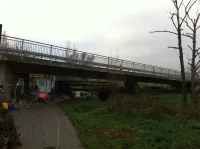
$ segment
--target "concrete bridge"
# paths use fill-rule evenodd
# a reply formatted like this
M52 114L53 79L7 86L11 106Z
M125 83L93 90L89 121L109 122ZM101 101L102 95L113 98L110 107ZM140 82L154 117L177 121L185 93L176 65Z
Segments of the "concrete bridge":
M80 77L91 78L106 79L111 80L123 80L129 90L135 90L135 88L138 88L137 82L147 82L164 83L174 85L181 85L181 72L176 70L134 62L109 57L80 51L63 47L28 40L9 36L1 35L0 54L0 83L5 85L12 84L19 77L23 77L28 79L28 75L31 73L39 73L55 75L64 76ZM187 81L189 85L190 76L186 74Z

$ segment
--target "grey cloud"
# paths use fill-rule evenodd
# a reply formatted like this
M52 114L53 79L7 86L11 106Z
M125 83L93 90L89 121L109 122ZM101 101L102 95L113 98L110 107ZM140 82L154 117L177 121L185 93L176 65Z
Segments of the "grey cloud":
M116 45L120 45L120 49L118 49L119 57L122 59L130 60L131 61L143 63L164 67L175 69L180 69L179 58L178 51L173 49L168 49L167 46L177 46L177 38L174 36L169 34L163 33L150 34L149 32L153 30L163 30L161 29L173 30L174 29L167 14L164 10L163 13L154 11L156 12L145 12L140 14L130 15L120 18L112 23L111 26L115 32L119 32L119 40L113 43L110 39L106 38L106 35L100 34L96 34L84 35L81 39L77 40L71 41L71 45L75 44L77 49L83 51L100 54L106 56L110 56L111 49L115 52ZM66 41L46 40L41 41L62 46L66 46ZM186 45L189 44L189 40L185 40L184 46L186 49Z
M167 48L168 45L176 45L176 38L168 34L164 34L160 33L156 34L150 34L149 31L156 29L158 24L162 25L162 23L167 24L169 20L168 20L162 16L154 17L153 16L158 13L154 12L154 13L141 14L135 15L131 15L121 19L115 22L115 29L122 29L129 30L129 33L124 34L120 35L123 37L116 44L120 45L120 50L118 50L120 58L128 60L133 61L166 67L175 69L179 69L178 53L172 49ZM111 45L106 39L102 37L104 35L93 35L89 36L84 36L81 40L76 42L77 43L77 47L83 50L100 54L107 55L110 49L115 49L117 45ZM156 20L161 20L157 23ZM163 28L166 26L163 24Z
M136 15L132 15L125 17L120 20L116 21L113 25L117 29L124 29L129 31L129 33L123 34L121 40L115 44L121 45L120 46L119 54L120 58L132 61L144 63L168 68L180 70L179 57L178 50L166 48L169 46L177 46L177 40L176 36L165 33L160 33L150 34L149 31L156 30L160 30L164 29L173 31L174 29L166 12L161 13L157 12L150 12ZM90 35L92 36L87 36L77 43L78 47L83 50L101 54L108 55L108 51L112 48L114 49L116 45L111 45L106 39L102 37L104 35ZM188 50L186 46L191 43L188 39L184 39L184 44L185 52L188 53ZM187 65L187 58L185 62Z

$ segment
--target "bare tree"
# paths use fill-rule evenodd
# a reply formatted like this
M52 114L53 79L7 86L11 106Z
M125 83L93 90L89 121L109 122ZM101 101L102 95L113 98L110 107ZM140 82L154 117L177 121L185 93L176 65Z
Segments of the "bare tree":
M170 46L167 48L178 49L179 51L180 65L181 69L182 85L182 102L183 104L187 104L187 90L186 81L185 72L184 59L183 54L182 37L182 31L183 31L182 27L184 22L185 22L186 18L189 13L191 9L197 1L198 0L191 1L193 0L189 0L189 1L185 7L185 13L182 18L181 15L181 9L183 5L184 7L184 0L181 0L179 4L179 0L172 0L172 2L175 8L175 12L169 12L171 16L170 17L172 22L174 26L176 31L175 32L173 31L164 30L162 31L154 31L149 33L158 33L160 32L165 33L169 33L177 36L178 42L178 46Z
M188 47L192 53L192 59L188 58L189 62L188 65L189 63L191 74L191 90L192 92L191 97L191 101L193 104L197 104L196 87L196 82L198 79L199 78L197 72L200 66L200 59L197 58L200 58L199 52L200 48L197 48L197 43L196 45L197 39L197 32L200 27L200 25L198 25L200 16L199 9L199 7L200 1L199 1L197 9L196 16L193 20L193 18L191 18L190 13L187 13L187 16L185 21L184 21L186 25L190 31L191 32L189 32L183 35L193 40L192 41L192 48L189 44Z

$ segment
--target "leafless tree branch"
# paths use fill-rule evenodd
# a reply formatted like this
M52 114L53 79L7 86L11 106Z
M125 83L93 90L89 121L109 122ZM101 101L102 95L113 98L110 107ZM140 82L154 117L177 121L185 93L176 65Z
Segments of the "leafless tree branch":
M187 34L182 34L182 36L183 36L193 39L193 37Z
M177 47L168 46L168 48L175 49L180 49Z
M183 4L184 0L182 0L179 6L179 10Z
M192 0L189 1L188 4L186 5L186 7L185 7L185 15L181 23L181 26L183 24L184 21L183 20L185 20L185 19L187 16L189 17L189 19L192 19L188 16L191 9L194 5L198 1L196 0L191 4L191 2ZM191 4L191 5L190 4Z
M198 15L199 12L200 0L199 1L196 14Z
M200 27L199 25L197 28L197 31Z
M199 20L200 16L200 13L199 13L195 22L195 24L197 24Z
M187 59L189 60L187 61L191 61L191 60L188 54L184 53L185 54Z
M197 67L196 65L195 72L200 68L200 65L198 65ZM198 62L199 62L199 61L198 60Z
M172 0L173 3L176 9L178 9L178 4L177 0Z
M189 49L192 50L193 50L191 46L188 45Z
M198 61L195 67L196 68L200 66L200 61Z
M179 35L177 33L170 31L165 30L161 31L152 31L149 33L170 33L175 35Z
M173 24L176 29L177 31L178 29L178 28L175 23L174 20L175 13L174 15L174 13L170 14L172 15L171 18Z
M185 33L192 36L193 36L193 33Z
M198 52L200 49L199 47L196 51Z
M193 30L193 29L189 24L187 20L184 20L188 18L186 18L184 19L179 16L179 19L184 22L185 22L188 27L192 32ZM177 17L177 14L173 13L169 13L172 15L176 15Z

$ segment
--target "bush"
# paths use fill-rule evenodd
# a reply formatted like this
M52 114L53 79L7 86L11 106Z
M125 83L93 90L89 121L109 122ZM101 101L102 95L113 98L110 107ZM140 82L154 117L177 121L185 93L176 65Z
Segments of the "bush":
M111 88L104 88L100 90L98 94L98 96L101 101L104 101L108 100L111 94Z
M109 101L110 103L108 107L109 112L114 112L121 115L123 114L129 116L139 115L137 114L140 113L140 115L144 115L152 117L157 117L161 118L162 117L166 114L173 116L178 114L178 110L176 106L174 106L166 100L158 98L145 98L137 97L135 98L123 99L118 99Z
M120 98L115 99L117 100L109 100L109 104L110 103L107 108L107 109L109 112L113 112L119 115L134 116L139 114L139 115L151 117L160 118L164 117L165 115L172 116L186 117L195 119L200 118L200 107L191 105L182 106L178 105L175 105L169 102L168 100L160 98L154 98L150 97L146 98L141 98L141 96L134 96L136 97L122 99Z

